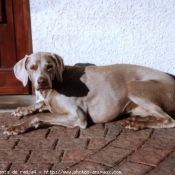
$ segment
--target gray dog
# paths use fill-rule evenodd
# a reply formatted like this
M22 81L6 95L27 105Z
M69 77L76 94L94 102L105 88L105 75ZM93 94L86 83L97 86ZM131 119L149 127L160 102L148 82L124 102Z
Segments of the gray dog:
M25 122L19 125L9 127L3 134L13 135L21 133L32 127L37 128L40 124L57 125L61 125L69 127L75 127L86 128L88 123L89 117L93 123L106 123L114 120L123 114L129 114L129 117L119 122L123 127L136 130L144 128L169 128L175 126L175 121L170 117L173 117L175 113L175 82L171 76L160 71L140 66L125 64L120 64L105 66L90 66L86 67L78 66L65 66L61 57L56 54L42 52L38 52L30 55L19 61L14 67L15 76L26 86L29 77L37 93L37 103L32 105L33 106L18 108L11 115L18 116L22 116L38 112L48 109L52 113L39 113L31 117Z

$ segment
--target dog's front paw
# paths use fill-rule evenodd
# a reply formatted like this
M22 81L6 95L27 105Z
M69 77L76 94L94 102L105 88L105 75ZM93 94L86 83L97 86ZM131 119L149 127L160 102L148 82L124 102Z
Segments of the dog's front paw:
M3 133L3 134L12 135L16 135L22 132L19 126L10 126L10 127L6 129Z
M20 117L31 114L34 112L34 109L33 109L29 107L21 107L17 108L14 112L13 111L11 115L16 117Z

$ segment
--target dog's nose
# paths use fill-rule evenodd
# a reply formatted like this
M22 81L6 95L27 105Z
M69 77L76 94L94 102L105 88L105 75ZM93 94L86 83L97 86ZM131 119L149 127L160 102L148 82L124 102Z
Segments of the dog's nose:
M37 82L38 82L38 85L42 86L46 85L46 81L45 78L41 77L40 77Z

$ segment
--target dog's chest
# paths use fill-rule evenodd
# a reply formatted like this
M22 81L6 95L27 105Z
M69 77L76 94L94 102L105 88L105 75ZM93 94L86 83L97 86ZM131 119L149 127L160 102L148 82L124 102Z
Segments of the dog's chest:
M41 102L39 101L44 101L44 99L40 92L36 90L35 92L36 96L36 103Z

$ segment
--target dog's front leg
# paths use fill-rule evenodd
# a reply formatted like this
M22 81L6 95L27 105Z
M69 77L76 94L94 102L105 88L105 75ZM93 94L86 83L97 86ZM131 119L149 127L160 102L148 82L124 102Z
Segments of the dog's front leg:
M58 125L70 127L70 128L79 127L83 129L87 127L87 123L86 116L80 114L80 116L78 113L78 116L74 116L67 114L61 114L45 113L39 114L37 114L32 117L25 122L18 125L11 126L7 128L4 132L4 134L11 135L16 135L24 132L28 129L33 128L37 128L41 125Z
M14 112L13 111L11 115L18 117L26 116L27 115L31 114L35 112L42 112L44 108L45 111L47 107L44 101L41 101L39 102L27 107L21 107L17 108Z

